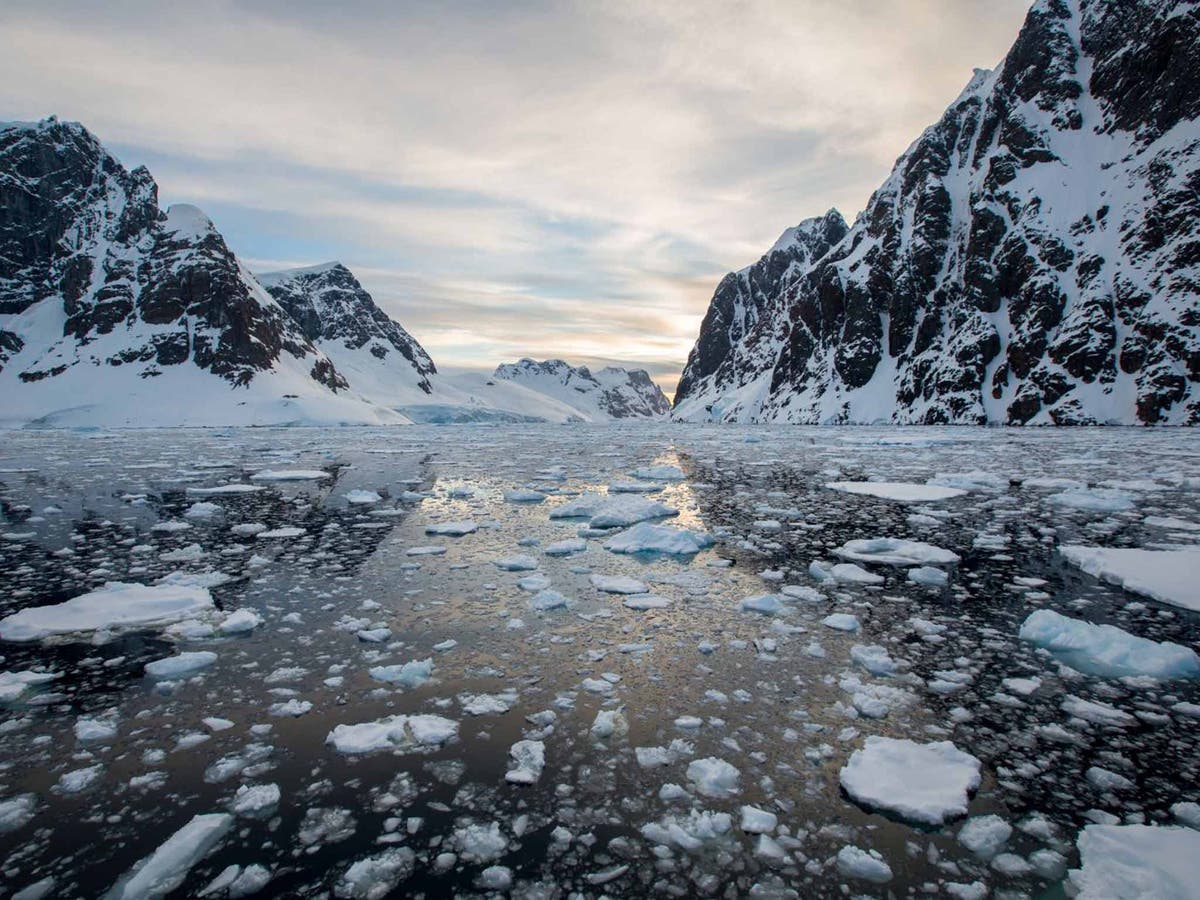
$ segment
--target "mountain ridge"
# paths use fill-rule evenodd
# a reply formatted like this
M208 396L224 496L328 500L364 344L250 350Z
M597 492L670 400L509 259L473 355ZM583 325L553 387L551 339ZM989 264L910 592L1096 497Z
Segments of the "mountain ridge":
M744 338L722 351L707 316L676 395L676 419L813 423L1200 424L1200 99L1200 9L1183 0L1039 0L1031 9L1013 46L995 70L978 70L948 110L913 142L842 239L803 272L790 274L763 303L784 310L775 323L774 343L747 364Z

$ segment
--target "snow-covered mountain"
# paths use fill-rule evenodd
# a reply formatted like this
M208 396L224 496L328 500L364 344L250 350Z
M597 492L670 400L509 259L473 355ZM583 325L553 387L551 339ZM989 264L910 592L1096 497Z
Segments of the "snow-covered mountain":
M50 118L34 123L0 123L0 396L0 419L55 424L213 424L311 422L403 423L404 417L351 394L346 379L228 248L220 234L198 208L182 205L159 210L156 184L144 166L128 172L83 126Z
M539 362L525 357L518 362L497 366L493 379L511 382L548 396L578 410L585 421L601 421L612 419L663 417L671 411L670 402L644 369L630 370L609 366L592 373L587 366L574 367L558 358Z
M942 117L907 150L847 234L820 255L820 242L806 252L820 259L791 263L777 252L721 283L676 394L676 418L732 421L1068 424L1081 423L1198 424L1200 415L1200 4L1178 0L1037 0L1007 56L994 71L979 71Z
M345 265L332 263L256 276L295 321L308 339L330 358L349 383L351 391L374 403L391 409L418 423L501 423L547 421L556 422L589 421L607 418L586 404L566 403L536 381L520 383L478 373L440 374L427 353L407 331L384 312ZM616 395L614 405L624 399L625 394Z
M297 323L305 336L332 359L356 392L388 406L400 405L432 394L431 377L436 375L436 367L424 349L401 325L387 316L349 270L342 263L332 262L321 265L257 275L258 280Z

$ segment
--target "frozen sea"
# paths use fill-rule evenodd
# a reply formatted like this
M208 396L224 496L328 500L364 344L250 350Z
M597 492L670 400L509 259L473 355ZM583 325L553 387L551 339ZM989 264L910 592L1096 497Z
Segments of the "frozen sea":
M1077 842L1085 826L1159 826L1190 847L1200 801L1200 433L1186 429L755 428L660 425L6 432L0 457L0 897L451 896L1062 897L1081 862Z

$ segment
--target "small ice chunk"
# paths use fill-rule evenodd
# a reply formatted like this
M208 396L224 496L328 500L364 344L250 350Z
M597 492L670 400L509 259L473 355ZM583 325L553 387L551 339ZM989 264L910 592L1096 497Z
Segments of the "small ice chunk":
M512 762L512 766L505 776L506 781L517 784L533 784L539 779L545 764L545 742L534 740L522 740L513 744L509 752Z
M990 860L1003 848L1012 834L1013 828L1008 822L996 815L984 815L970 818L960 828L957 838L960 844L984 860Z
M888 883L893 877L892 870L877 851L868 851L852 845L845 845L837 854L836 863L839 873L848 878L855 878L878 884Z
M740 791L739 779L741 774L738 769L726 761L713 757L693 760L687 767L687 777L697 792L709 797L727 797L735 795Z
M432 657L424 660L414 660L398 665L380 666L371 668L368 673L372 679L412 689L422 686L432 678L433 666Z
M840 631L849 632L855 632L859 631L861 626L857 617L851 614L843 613L835 613L827 616L822 620L822 624L829 628Z
M590 581L597 590L607 593L622 594L641 594L649 592L649 586L641 580L627 576L616 576L590 575Z
M772 812L748 805L743 805L741 809L741 829L747 833L760 834L773 833L778 823L778 817Z
M445 536L463 536L474 533L479 529L477 523L471 520L461 520L427 525L424 530L426 534Z

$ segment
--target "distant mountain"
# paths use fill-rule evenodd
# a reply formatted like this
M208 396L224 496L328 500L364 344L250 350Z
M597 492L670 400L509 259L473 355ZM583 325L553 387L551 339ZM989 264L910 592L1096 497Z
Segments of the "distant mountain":
M434 393L430 380L437 370L428 354L406 330L383 312L350 271L341 263L333 262L328 264L257 275L258 279L298 325L305 337L331 358L356 391L380 403L394 405Z
M575 408L586 421L602 421L607 419L652 418L666 416L671 410L670 402L644 370L607 367L593 373L585 366L574 367L559 359L538 362L524 357L518 363L498 365L493 377L529 388Z
M1105 423L1200 424L1200 5L1180 0L1037 0L1008 55L995 71L979 71L943 116L908 149L845 236L826 228L832 247L817 242L793 263L776 251L721 283L679 385L674 414L679 419L731 421L1064 424Z
M184 204L160 211L155 183L145 167L127 171L83 126L50 118L37 123L0 123L0 396L0 419L58 424L212 424L304 422L404 422L402 416L354 397L344 376L238 260L203 212Z

